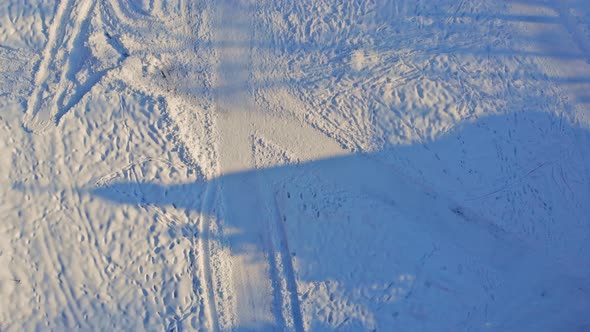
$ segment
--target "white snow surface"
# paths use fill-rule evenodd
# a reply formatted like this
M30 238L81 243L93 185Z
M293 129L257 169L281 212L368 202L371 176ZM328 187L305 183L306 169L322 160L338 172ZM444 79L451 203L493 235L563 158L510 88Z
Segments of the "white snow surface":
M0 10L0 331L193 331L590 331L590 3L586 0L112 0L2 0Z

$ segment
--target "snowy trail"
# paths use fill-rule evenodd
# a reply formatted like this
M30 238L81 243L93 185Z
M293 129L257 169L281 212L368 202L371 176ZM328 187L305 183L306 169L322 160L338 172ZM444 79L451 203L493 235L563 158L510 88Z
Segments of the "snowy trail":
M215 96L218 114L216 121L219 136L218 147L220 176L227 175L221 183L225 210L223 216L225 227L240 232L240 242L230 243L232 250L232 280L236 298L234 318L236 326L301 331L303 327L296 282L286 233L279 215L270 183L258 177L241 178L230 176L237 172L256 169L254 152L259 135L270 139L283 147L287 147L302 160L310 160L344 153L337 144L314 129L303 124L291 115L278 113L274 110L260 110L255 103L251 83L252 68L253 4L244 1L237 4L231 1L225 1L219 4L217 15L217 26L213 41L219 56Z
M233 172L252 168L250 137L252 126L250 115L255 111L252 99L248 90L248 80L250 69L250 48L239 46L250 40L252 31L246 27L251 27L249 5L242 3L237 4L232 1L221 1L217 7L216 20L216 29L213 42L217 49L219 59L216 98L218 116L216 126L219 131L218 153L221 174L229 174ZM244 231L244 241L254 246L244 250L249 254L233 255L231 264L233 287L236 294L235 317L236 325L258 327L274 324L272 290L268 276L270 267L265 256L266 248L257 245L260 237L264 236L263 222L256 212L262 210L259 198L260 189L257 182L240 183L229 180L221 183L226 211L223 216L226 229L230 227ZM242 195L242 188L249 188L250 195ZM236 242L229 246L239 246ZM230 92L229 86L234 87Z
M287 300L283 298L279 288L285 278L281 274L274 259L275 253L268 227L273 216L260 212L265 210L265 189L256 177L243 181L228 176L226 180L221 182L224 207L222 214L223 221L226 231L236 230L241 232L239 242L230 240L232 275L230 279L235 293L235 306L229 314L236 326L242 327L263 328L277 327L284 330L288 328L285 322L289 319L282 316L282 307ZM215 94L218 115L216 126L219 131L218 150L221 176L255 168L252 152L252 138L256 128L255 116L257 112L249 85L252 65L251 59L253 26L251 20L253 12L252 4L244 2L237 4L231 1L219 3L217 15L217 27L213 41L219 57L217 84ZM244 195L244 190L248 191L249 195Z

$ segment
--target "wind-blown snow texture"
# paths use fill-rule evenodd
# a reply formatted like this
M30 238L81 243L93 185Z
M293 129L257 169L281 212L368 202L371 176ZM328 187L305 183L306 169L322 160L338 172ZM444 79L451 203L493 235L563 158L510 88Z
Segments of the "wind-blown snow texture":
M0 6L0 331L47 330L370 331L589 331L590 327L590 5L586 0L399 0L161 0L5 0Z

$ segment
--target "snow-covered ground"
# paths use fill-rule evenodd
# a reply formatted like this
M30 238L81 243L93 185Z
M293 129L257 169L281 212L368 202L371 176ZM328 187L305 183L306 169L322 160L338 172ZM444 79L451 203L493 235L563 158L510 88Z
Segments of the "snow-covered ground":
M358 331L590 331L590 3L586 0L294 0L3 0L0 9L0 331L58 330Z

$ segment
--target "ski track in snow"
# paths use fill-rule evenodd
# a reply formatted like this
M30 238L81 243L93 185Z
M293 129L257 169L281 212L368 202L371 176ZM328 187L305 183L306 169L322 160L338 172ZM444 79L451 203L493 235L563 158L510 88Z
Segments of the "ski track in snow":
M56 14L52 22L44 51L42 53L42 57L35 79L35 83L36 87L29 99L27 112L24 119L25 126L29 126L31 131L41 131L48 126L50 119L51 106L45 103L45 107L41 112L40 108L43 96L46 92L47 87L43 86L44 81L48 80L50 66L57 54L60 41L64 38L67 22L73 1L61 0L58 5Z
M56 15L49 30L48 38L35 79L35 89L28 101L28 108L24 118L24 126L32 132L42 134L52 124L57 124L60 118L71 106L66 106L64 101L66 90L70 85L66 76L70 68L71 53L81 45L74 45L82 32L83 26L88 23L89 15L94 7L94 1L88 0L75 1L61 0L58 5ZM67 31L71 24L71 31ZM77 92L83 94L86 92Z

